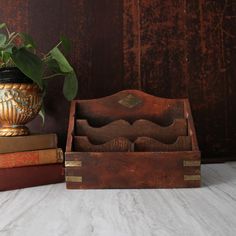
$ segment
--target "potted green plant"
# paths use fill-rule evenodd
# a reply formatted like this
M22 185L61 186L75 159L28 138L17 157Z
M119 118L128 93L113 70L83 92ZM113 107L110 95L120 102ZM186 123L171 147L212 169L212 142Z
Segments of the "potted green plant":
M25 33L10 32L6 24L1 22L0 27L0 111L0 122L2 126L0 129L0 136L12 136L25 135L29 134L29 129L24 125L35 118L38 113L44 118L43 99L46 89L47 80L59 76L63 76L64 78L63 94L67 100L72 100L77 95L78 85L76 74L73 68L68 61L60 48L67 50L69 46L68 40L66 38L62 38L58 44L47 53L42 53L38 52L36 45L31 36Z

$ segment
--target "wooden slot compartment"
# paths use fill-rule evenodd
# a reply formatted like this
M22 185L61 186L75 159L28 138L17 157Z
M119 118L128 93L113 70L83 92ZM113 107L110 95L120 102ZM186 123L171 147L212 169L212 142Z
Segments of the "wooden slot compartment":
M186 119L185 112L185 107L183 99L168 99L155 97L136 90L125 90L110 96L102 98L97 99L85 100L79 100L75 101L74 106L74 112L73 117L74 119L87 120L90 125L94 127L100 127L108 124L114 121L122 120L126 120L131 124L140 119L148 120L153 122L161 126L168 126L173 123L173 120L180 119ZM73 130L75 124L73 122Z
M188 136L179 136L174 143L167 143L169 144L163 143L155 139L148 137L140 137L135 140L134 145L134 151L149 152L159 152L168 151L166 152L175 151L191 151L192 147L191 146L191 138Z
M79 136L87 136L92 143L99 144L104 143L118 137L123 137L128 139L131 141L135 141L139 137L148 137L156 139L160 142L167 143L171 143L175 142L178 137L187 135L187 123L186 119L176 119L168 126L161 126L151 121L143 119L138 119L131 124L125 120L117 120L100 127L94 127L89 124L87 120L76 120L75 129L75 134Z
M186 119L175 119L169 126L161 126L151 121L143 119L138 119L131 124L125 120L117 120L99 127L94 127L89 124L87 120L83 120L77 119L75 126L74 149L76 151L112 152L145 151L172 151L191 150L191 139L187 136L187 123Z
M117 137L103 143L99 144L95 144L86 136L75 136L73 140L74 142L74 150L82 152L126 152L137 151L142 152L171 151L191 151L191 140L189 136L181 136L177 138L175 142L171 143L164 143L152 138L148 137L139 137L133 142L127 138L123 137Z
M65 162L67 189L122 188L169 188L200 187L200 172L201 162L197 139L188 99L169 99L156 97L137 90L125 90L110 96L97 99L72 101L71 106L67 142Z
M87 136L75 136L74 139L74 149L75 151L86 152L128 152L132 150L132 142L128 140L129 139L123 137L119 137L109 140L104 143L100 144L95 144L91 142Z

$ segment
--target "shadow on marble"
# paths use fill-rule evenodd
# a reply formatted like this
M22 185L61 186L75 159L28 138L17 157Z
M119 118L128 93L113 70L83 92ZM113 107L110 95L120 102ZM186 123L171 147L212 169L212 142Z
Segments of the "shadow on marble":
M201 176L202 182L201 187L205 187L214 186L231 183L236 181L235 169L236 167L235 166L233 167L229 164L230 165L224 163L220 164L219 163L215 164L203 164L201 170Z

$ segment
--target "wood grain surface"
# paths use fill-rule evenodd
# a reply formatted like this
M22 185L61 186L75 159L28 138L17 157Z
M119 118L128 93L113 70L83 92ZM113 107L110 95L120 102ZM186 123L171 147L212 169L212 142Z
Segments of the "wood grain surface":
M65 167L67 188L71 189L110 188L166 188L189 187L199 187L201 178L200 172L201 156L198 146L197 140L188 99L166 99L153 96L138 90L124 90L109 96L100 99L82 100L77 100L72 102L70 114L70 122L68 130L68 138L67 149L65 155ZM169 124L166 128L162 124ZM92 121L92 125L87 121ZM183 136L178 132L183 132Z
M133 141L138 137L147 136L158 140L165 143L170 143L175 142L178 136L187 136L187 123L185 119L178 119L174 120L172 124L168 126L161 126L151 121L142 119L137 119L134 123L130 124L130 123L124 120L119 120L111 122L104 126L100 127L94 127L89 124L86 120L76 120L76 128L75 134L81 136L86 136L94 143L103 143L115 138L119 137L123 137L127 138L131 141Z
M199 152L181 152L182 156L177 152L167 152L163 153L151 152L115 152L117 153L107 152L102 153L100 152L78 152L76 153L68 153L66 159L68 161L73 161L77 160L81 161L82 165L81 167L68 167L65 171L66 176L81 177L81 181L67 181L67 188L95 189L106 188L167 188L190 187L200 187L200 179L192 180L183 179L185 175L192 176L194 172L200 178L199 166L193 167L183 167L183 155L188 160L199 161ZM176 161L170 161L170 159L174 160Z
M190 151L192 150L191 139L189 136L181 136L177 138L175 142L166 144L161 142L158 140L148 137L140 137L135 140L134 145L134 151L151 152L158 152L167 151L165 152L172 151Z
M74 151L85 152L128 152L132 150L132 142L126 138L122 137L118 137L107 141L100 144L95 144L90 141L87 136L75 136L74 139L73 145L74 147Z
M73 44L71 52L69 56L79 76L79 92L78 97L85 99L105 96L126 88L135 89L140 89L157 96L173 98L189 97L192 109L200 146L205 160L231 157L231 159L235 159L236 149L236 79L236 49L236 2L231 0L210 1L206 0L188 1L165 0L119 0L115 1L103 0L0 0L0 22L7 22L12 30L28 31L37 41L40 49L46 51L52 47L61 35L65 35L71 39ZM34 131L55 132L59 133L59 144L64 147L68 120L69 105L61 95L62 81L59 77L59 83L51 80L46 100L46 108L47 112L46 125L42 129L38 118L30 125Z

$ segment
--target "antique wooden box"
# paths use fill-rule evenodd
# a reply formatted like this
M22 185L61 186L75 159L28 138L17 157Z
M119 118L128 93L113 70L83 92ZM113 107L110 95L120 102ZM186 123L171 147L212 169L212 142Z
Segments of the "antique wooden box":
M69 124L67 141L65 166L67 189L90 189L113 188L169 188L200 187L200 152L198 146L195 130L188 99L168 99L156 97L137 90L125 90L110 96L98 99L88 100L78 100L71 103Z

